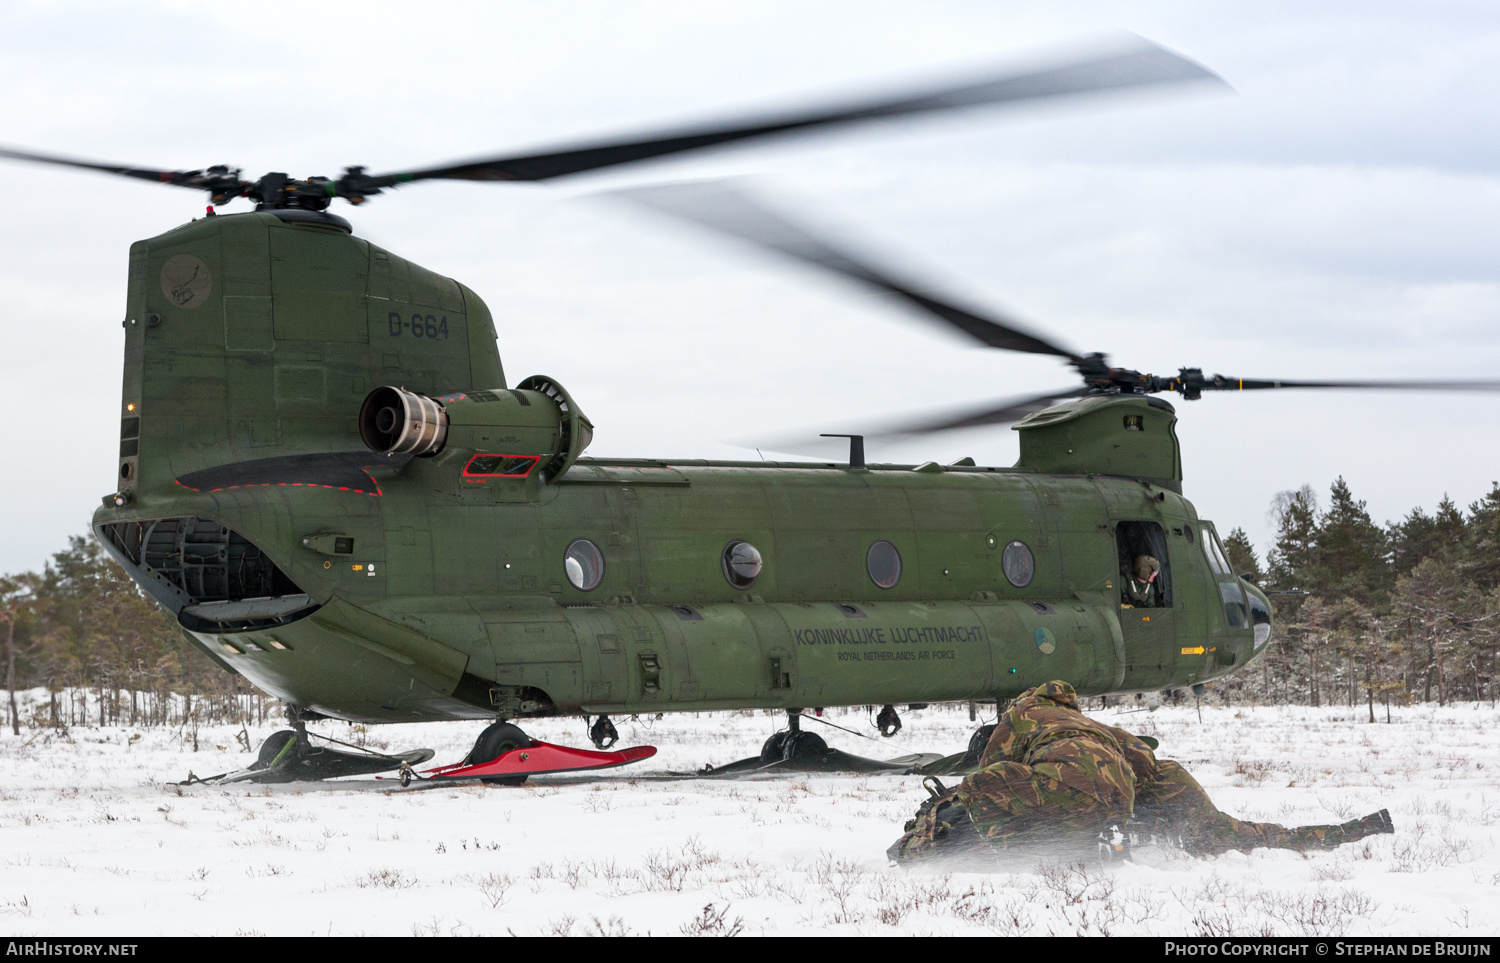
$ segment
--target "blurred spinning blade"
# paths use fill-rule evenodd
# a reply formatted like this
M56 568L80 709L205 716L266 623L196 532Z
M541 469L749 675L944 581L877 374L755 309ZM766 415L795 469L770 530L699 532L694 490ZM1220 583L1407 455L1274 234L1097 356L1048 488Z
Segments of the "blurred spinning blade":
M649 210L673 216L848 278L918 310L919 316L940 322L991 348L1060 357L1073 364L1084 360L1079 354L992 310L983 314L941 296L934 288L836 246L774 212L744 192L720 181L656 185L610 192L606 195ZM931 415L918 420L871 427L861 433L870 439L894 438L962 428L1011 423L1062 400L1085 396L1091 389L1078 387ZM761 447L795 454L818 455L833 451L836 445L803 437L778 441Z
M1088 94L1198 82L1225 86L1220 78L1200 65L1137 37L1108 49L1075 54L1029 70L993 71L964 83L929 86L913 94L910 89L885 96L764 113L757 117L707 122L658 134L601 139L575 146L453 162L407 171L371 175L363 165L347 167L341 176L300 179L270 172L253 181L241 180L240 171L223 165L201 170L174 170L132 166L0 147L0 158L63 166L208 191L215 204L246 196L265 209L298 208L324 211L335 196L358 205L390 188L424 180L507 181L543 181L683 153L775 136L987 105L1042 101Z
M723 181L666 184L616 191L606 195L707 228L854 281L917 309L921 316L942 323L991 348L1062 357L1084 378L1085 386L964 409L862 432L869 438L893 438L955 429L1012 423L1060 401L1098 393L1150 394L1173 391L1192 401L1205 392L1294 389L1399 390L1482 392L1500 391L1500 380L1435 381L1431 380L1275 380L1206 375L1199 368L1182 368L1176 376L1158 376L1112 366L1102 352L1082 355L1000 313L962 307L933 288L819 237ZM794 453L820 453L828 450L827 443L798 441L761 446Z
M483 181L539 181L742 141L797 132L978 106L1039 101L1078 95L1192 83L1227 86L1221 78L1203 66L1141 38L1134 37L1109 49L1074 54L1052 64L1024 71L1000 71L970 82L933 88L919 94L904 94L762 115L758 118L708 124L641 138L602 141L541 152L487 158L380 176L381 182L402 183L430 179L453 179Z
M935 289L851 254L814 235L721 180L648 186L616 191L608 195L657 212L667 214L855 280L917 308L922 317L939 320L990 347L1014 351L1052 355L1075 361L1078 354L1026 329L1022 324L991 311L983 316L940 296Z

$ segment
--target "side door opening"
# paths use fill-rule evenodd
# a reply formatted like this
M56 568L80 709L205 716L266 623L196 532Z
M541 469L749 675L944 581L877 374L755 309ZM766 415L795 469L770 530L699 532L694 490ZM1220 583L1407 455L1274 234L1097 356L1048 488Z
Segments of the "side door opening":
M1119 601L1119 618L1126 654L1125 677L1122 686L1128 689L1149 690L1171 684L1177 663L1176 623L1171 560L1165 531L1159 522L1127 520L1115 524Z
M1160 523L1145 521L1122 521L1117 524L1116 531L1122 608L1172 608L1172 583L1166 535Z

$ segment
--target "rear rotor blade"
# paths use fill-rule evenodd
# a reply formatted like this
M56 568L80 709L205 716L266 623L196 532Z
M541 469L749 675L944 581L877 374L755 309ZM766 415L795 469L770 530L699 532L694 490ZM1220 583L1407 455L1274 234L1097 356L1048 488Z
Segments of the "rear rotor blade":
M0 157L91 170L160 183L205 189L203 171L178 171L142 168L83 160L16 150L7 148L0 148Z
M1076 361L1079 355L1027 330L1008 318L980 315L922 290L917 283L899 278L828 243L721 182L711 181L653 186L619 191L609 194L658 212L666 213L861 282L900 299L989 346L1006 350L1053 355Z
M1128 49L1088 55L1047 68L995 75L976 82L938 89L914 96L902 96L791 112L744 121L709 125L652 137L602 142L546 152L503 156L374 177L384 186L426 179L451 179L485 181L539 181L723 144L803 130L982 105L1031 101L1087 93L1197 81L1223 84L1222 79L1202 66L1139 38Z

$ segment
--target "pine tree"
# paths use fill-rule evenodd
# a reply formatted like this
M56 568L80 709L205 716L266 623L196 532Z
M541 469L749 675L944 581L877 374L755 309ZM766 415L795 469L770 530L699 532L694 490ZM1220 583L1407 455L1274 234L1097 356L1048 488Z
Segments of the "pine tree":
M1365 502L1355 500L1345 481L1340 476L1331 487L1329 508L1320 518L1316 533L1311 576L1305 588L1314 594L1328 600L1351 598L1366 606L1373 606L1383 602L1392 582L1388 561L1389 551L1387 533L1370 519Z
M1483 498L1471 505L1460 554L1459 569L1480 588L1487 591L1500 587L1500 482L1493 482L1491 491Z
M0 578L0 619L5 635L4 671L6 680L7 696L6 712L13 734L20 735L20 721L15 694L17 679L17 663L18 649L24 646L30 624L22 624L18 640L18 623L29 623L43 604L37 593L37 577L30 572L20 576Z
M1312 573L1318 526L1318 508L1316 495L1309 485L1297 490L1280 492L1273 498L1272 515L1276 525L1276 543L1268 558L1269 577L1274 584L1283 589L1305 588L1305 584Z
M1394 614L1419 661L1417 668L1422 677L1423 701L1431 701L1435 691L1440 703L1448 701L1450 676L1456 661L1461 663L1472 634L1482 626L1495 620L1491 602L1457 571L1435 559L1427 559L1397 582L1392 598Z
M1436 520L1420 507L1414 508L1402 521L1388 525L1388 539L1393 570L1398 577L1407 574L1422 561L1434 555L1433 548L1436 530Z
M173 692L192 691L198 705L217 718L238 711L239 678L223 672L186 641L173 616L145 594L92 538L74 536L66 550L55 554L43 573L16 577L31 586L32 595L23 612L18 610L15 625L16 687L45 686L53 693L68 691L78 698L63 707L54 696L47 724L167 722ZM0 614L0 644L6 639L5 615ZM86 716L73 710L75 704L86 708Z
M1465 519L1455 504L1446 494L1439 504L1435 515L1429 516L1419 507L1412 510L1403 521L1388 525L1388 537L1393 574L1397 578L1408 574L1423 560L1431 558L1451 564L1456 560L1461 550L1465 535Z
M1224 549L1235 574L1246 576L1253 582L1260 582L1264 576L1257 554L1252 543L1243 528L1237 526L1224 541Z
M1432 546L1430 556L1451 562L1457 558L1466 535L1466 522L1462 513L1446 492L1434 516L1434 529Z

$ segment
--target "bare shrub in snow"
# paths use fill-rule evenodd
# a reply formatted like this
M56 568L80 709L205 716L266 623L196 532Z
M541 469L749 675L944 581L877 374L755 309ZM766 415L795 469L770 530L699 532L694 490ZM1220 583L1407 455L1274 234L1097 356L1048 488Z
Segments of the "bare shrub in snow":
M584 885L590 875L587 866L582 862L576 862L572 860L565 860L557 878L570 888L575 890Z
M956 918L975 925L983 926L1002 936L1019 936L1031 934L1035 924L1034 916L1027 911L1029 901L1023 896L1012 894L996 900L992 886L982 885L977 888L971 887L953 898L948 906L949 913Z
M1231 910L1227 908L1206 908L1196 912L1192 919L1193 935L1206 938L1252 936L1275 936L1274 929L1267 923L1254 923L1244 910Z
M864 917L856 909L854 894L866 876L865 870L852 860L838 858L828 852L821 852L812 869L812 878L832 905L831 920L835 923L857 923Z
M1348 888L1335 893L1320 890L1311 894L1293 894L1262 892L1256 901L1257 908L1266 915L1284 924L1292 935L1311 936L1345 936L1354 920L1371 918L1380 905L1364 893Z
M413 877L408 876L399 868L384 867L370 870L356 880L355 885L360 888L373 888L393 890L409 889L417 884L417 880Z
M461 878L465 879L473 885L492 909L497 909L506 902L508 891L514 883L514 877L508 874L490 872L481 876L469 875Z
M598 917L591 917L591 928L586 931L584 935L602 937L623 937L632 935L632 931L620 916L611 916L605 921L601 922ZM650 935L648 930L644 935Z
M1272 764L1264 760L1248 760L1240 759L1235 761L1234 765L1231 771L1237 777L1236 784L1241 785L1257 785L1266 779L1272 770Z
M743 917L736 917L733 922L727 922L728 903L721 909L716 909L715 904L709 903L703 907L700 913L679 929L686 936L735 937L742 934L744 926Z
M688 862L673 857L669 851L663 850L646 855L642 886L645 891L681 891L684 887L690 866Z

